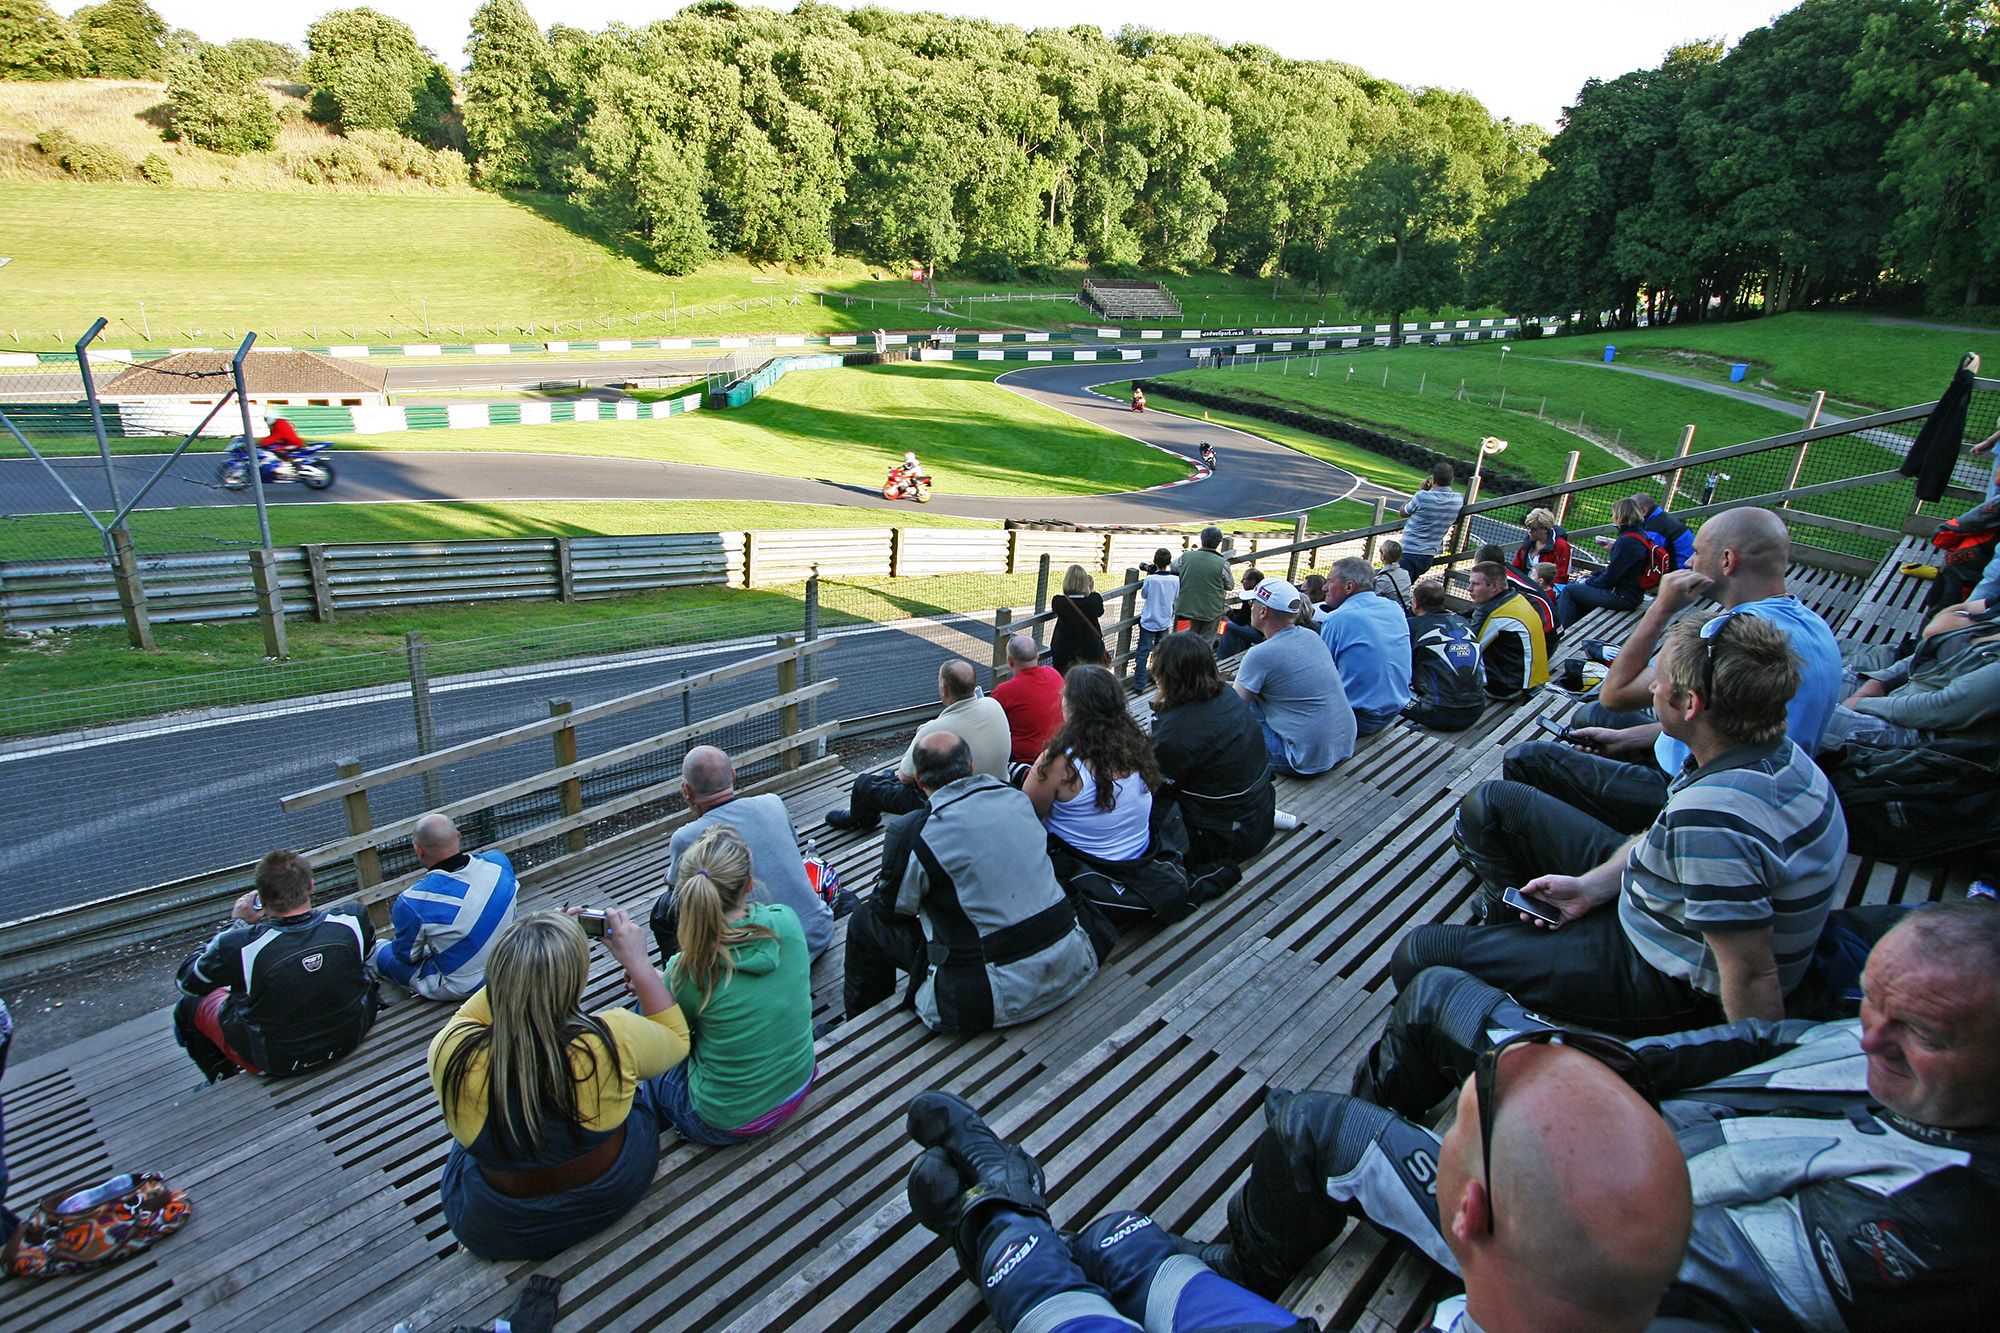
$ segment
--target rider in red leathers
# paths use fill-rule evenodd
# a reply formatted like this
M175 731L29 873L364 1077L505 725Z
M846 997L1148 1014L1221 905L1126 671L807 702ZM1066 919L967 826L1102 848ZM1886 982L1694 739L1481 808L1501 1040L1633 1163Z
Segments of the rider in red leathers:
M269 432L267 436L258 442L259 447L272 451L284 464L289 465L293 462L296 451L304 448L306 443L287 419L282 417L266 417L266 424Z

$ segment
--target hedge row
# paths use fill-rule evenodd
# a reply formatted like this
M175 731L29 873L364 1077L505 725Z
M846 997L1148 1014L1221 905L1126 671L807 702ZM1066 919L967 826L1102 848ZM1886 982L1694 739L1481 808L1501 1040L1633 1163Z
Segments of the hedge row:
M1469 460L1446 454L1336 418L1262 402L1202 391L1154 379L1137 380L1149 397L1156 396L1261 419L1349 443L1392 460L1426 471L1440 461L1450 461L1463 477ZM1481 499L1539 488L1547 483L1487 466L1482 470Z

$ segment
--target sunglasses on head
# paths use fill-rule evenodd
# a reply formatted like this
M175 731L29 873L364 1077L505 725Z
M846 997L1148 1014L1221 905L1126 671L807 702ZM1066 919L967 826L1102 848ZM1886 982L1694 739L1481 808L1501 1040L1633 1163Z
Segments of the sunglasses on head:
M1474 1071L1475 1102L1479 1120L1484 1185L1487 1199L1486 1230L1489 1235L1494 1232L1496 1210L1493 1203L1492 1174L1492 1139L1499 1098L1498 1068L1502 1052L1516 1045L1559 1045L1585 1053L1599 1061L1635 1090L1656 1112L1660 1106L1649 1071L1632 1050L1617 1040L1599 1035L1552 1028L1520 1032L1506 1038L1479 1054Z
M1724 625L1739 613L1731 611L1716 616L1701 627L1700 635L1704 648L1704 654L1701 678L1700 693L1703 699L1712 703L1716 653Z

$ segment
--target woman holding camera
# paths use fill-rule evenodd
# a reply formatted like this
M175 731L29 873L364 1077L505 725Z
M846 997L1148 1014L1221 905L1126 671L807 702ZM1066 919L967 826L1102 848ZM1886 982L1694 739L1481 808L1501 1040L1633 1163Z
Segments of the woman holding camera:
M789 905L752 901L752 863L748 846L734 827L710 827L676 862L680 951L668 960L666 973L677 993L686 997L693 1054L661 1080L661 1106L666 1122L691 1142L719 1146L740 1144L783 1124L801 1107L816 1075L809 954L802 924Z
M603 943L621 965L639 1009L611 1008L587 1015L580 1006L589 971L589 942L575 918L547 911L521 917L499 935L487 964L485 987L466 1001L430 1045L429 1070L453 1141L439 1186L446 1220L465 1249L488 1261L545 1259L605 1228L639 1200L650 1184L659 1155L659 1078L687 1057L690 1033L681 1009L649 959L647 934L622 911L605 913Z

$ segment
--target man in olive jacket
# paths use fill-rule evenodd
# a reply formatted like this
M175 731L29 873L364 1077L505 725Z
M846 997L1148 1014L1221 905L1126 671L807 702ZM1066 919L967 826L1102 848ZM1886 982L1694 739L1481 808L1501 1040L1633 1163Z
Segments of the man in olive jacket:
M1201 548L1183 555L1179 568L1180 585L1174 608L1175 618L1187 621L1187 630L1212 642L1219 622L1226 612L1232 587L1228 561L1220 552L1223 535L1219 527L1210 524L1200 534Z

